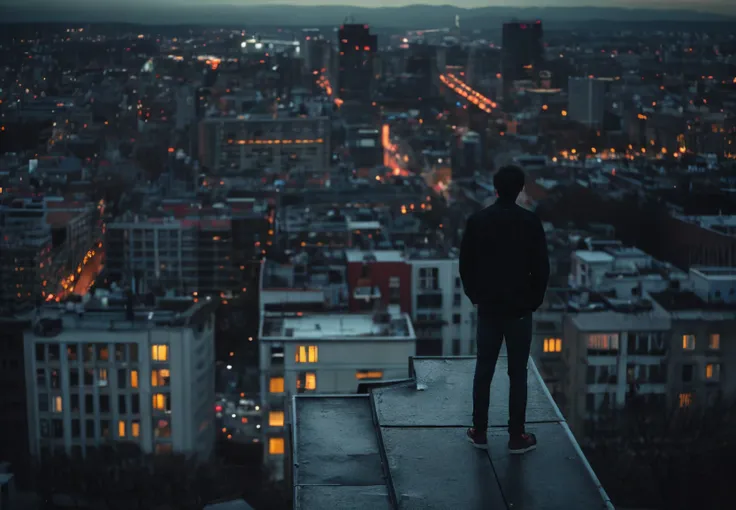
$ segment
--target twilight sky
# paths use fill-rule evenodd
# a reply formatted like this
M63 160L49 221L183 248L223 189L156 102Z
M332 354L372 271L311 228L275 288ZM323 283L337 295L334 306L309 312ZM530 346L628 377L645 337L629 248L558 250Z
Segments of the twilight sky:
M182 5L280 5L353 5L361 7L392 7L415 4L432 5L449 5L466 8L489 6L530 7L572 7L577 6L643 8L648 9L668 9L679 8L736 15L736 0L568 0L125 0L126 4L143 4L151 6ZM91 5L96 10L103 10L106 5L120 7L120 0L0 0L0 6L5 5L23 6L46 5L52 4L57 7L68 6Z
M727 7L736 6L736 0L607 0L603 3L599 0L146 0L149 5L183 4L258 5L280 4L289 5L353 5L363 7L386 7L417 4L430 5L449 5L466 8L488 6L547 7L573 6L663 8L681 7L685 8L716 9ZM54 2L47 0L0 0L0 4L29 4L48 3L69 4L92 3L99 7L109 4L120 4L115 0L58 0ZM132 0L135 4L143 0Z
M736 5L736 0L607 0L603 3L599 0L412 0L288 0L150 0L151 4L174 2L201 4L208 3L238 5L258 5L279 4L302 5L354 5L362 7L393 7L401 5L423 4L428 5L449 5L468 8L472 7L495 6L534 7L583 6L610 7L669 8L676 7L707 9L729 7Z

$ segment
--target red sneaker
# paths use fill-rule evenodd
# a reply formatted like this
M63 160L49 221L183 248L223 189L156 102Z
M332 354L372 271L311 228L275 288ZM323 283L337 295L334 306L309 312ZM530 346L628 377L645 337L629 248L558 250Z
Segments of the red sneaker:
M530 433L524 433L526 434L512 435L509 440L508 445L510 454L523 454L529 451L536 449L537 443L535 435Z
M466 436L468 441L475 447L479 449L484 449L484 450L488 448L487 435L485 431L482 432L475 428L468 428Z

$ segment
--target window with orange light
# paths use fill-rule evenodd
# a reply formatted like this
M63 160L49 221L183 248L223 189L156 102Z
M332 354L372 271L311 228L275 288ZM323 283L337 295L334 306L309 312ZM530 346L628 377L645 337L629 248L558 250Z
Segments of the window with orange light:
M285 451L285 442L283 438L275 437L271 437L269 440L269 455L283 455Z
M165 394L157 393L152 396L152 408L155 410L166 411L170 411L169 400Z
M168 345L152 345L152 352L151 357L153 361L157 361L162 362L168 361Z
M544 338L543 345L543 352L548 353L557 353L561 352L561 338Z
M295 356L295 363L316 363L318 360L318 346L297 346Z
M361 380L367 379L370 380L379 380L383 378L383 371L379 370L357 370L356 373L356 379Z
M284 426L284 411L270 411L269 416L269 426L278 427Z
M167 369L153 369L151 375L151 384L153 387L162 386L168 386L170 379L170 371Z
M284 384L284 377L271 377L269 383L269 393L283 393L285 385Z

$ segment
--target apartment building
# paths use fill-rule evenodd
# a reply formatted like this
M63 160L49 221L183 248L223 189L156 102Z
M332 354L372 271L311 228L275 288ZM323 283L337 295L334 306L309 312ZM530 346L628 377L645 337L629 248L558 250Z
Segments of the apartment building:
M286 402L291 394L314 393L335 394L354 393L361 381L367 380L404 378L407 370L406 360L416 352L416 338L410 317L397 306L389 306L382 311L371 313L262 312L260 341L261 397L262 408L267 419L263 428L264 462L273 478L282 479L284 475L284 455L287 441L285 427Z
M108 441L124 441L136 443L143 452L160 454L178 452L208 456L214 444L214 305L208 299L195 304L190 299L161 302L156 308L134 308L130 297L127 303L117 307L104 307L93 298L82 313L67 313L60 307L44 307L25 337L25 367L28 410L28 430L31 456L42 458L57 450L74 455L85 455L88 450Z
M47 223L51 227L54 240L59 239L64 245L67 266L73 268L80 264L88 251L100 237L102 233L100 218L100 212L104 209L103 205L84 202L71 202L55 197L49 197L46 202L47 214Z
M253 261L260 259L273 234L268 203L233 199L207 208L187 203L165 203L159 210L146 215L127 214L106 225L106 268L111 278L134 284L139 293L157 287L186 294L194 293L218 295L222 292L241 293L253 279L250 272Z
M270 169L277 172L324 170L328 170L330 163L330 123L328 117L290 116L284 112L278 113L250 114L224 117L214 116L203 119L199 127L200 161L204 167L216 174L252 175L260 177L265 169Z
M736 348L723 340L736 335L736 312L732 305L713 299L715 288L724 285L723 274L712 279L713 288L706 286L701 282L691 290L684 288L675 280L669 289L649 292L642 297L629 298L626 302L604 298L608 308L566 315L564 322L564 331L561 349L567 372L563 384L565 396L562 408L574 432L582 438L592 429L602 413L609 409L624 406L633 391L650 405L665 408L713 405L721 398L736 398L736 379L728 376L736 367ZM704 275L718 273L717 269L698 268L690 270L690 282ZM731 275L729 285L733 286L736 279Z
M411 313L417 333L417 355L435 356L450 355L468 355L475 354L475 336L477 317L475 308L464 292L459 272L459 260L456 254L442 254L428 250L417 250L408 253L406 257L407 264L411 266L412 283L411 292Z
M39 299L44 299L47 292L55 292L56 277L59 273L58 266L59 258L53 249L51 229L46 222L46 205L43 197L31 197L29 198L9 198L0 203L0 296L0 310L7 312L11 315L32 308Z
M395 250L367 251L357 250L346 250L345 255L347 262L347 282L350 290L349 301L349 307L351 311L371 311L382 305L398 305L403 312L409 313L412 309L412 286L413 280L410 266L406 261L403 253Z

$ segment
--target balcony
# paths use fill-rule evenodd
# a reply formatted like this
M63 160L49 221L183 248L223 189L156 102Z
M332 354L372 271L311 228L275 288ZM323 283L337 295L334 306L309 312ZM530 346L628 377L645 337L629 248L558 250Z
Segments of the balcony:
M488 451L477 450L466 442L465 431L471 419L471 393L475 358L417 358L410 359L409 380L377 383L367 394L296 396L292 402L292 470L295 510L307 510L328 508L445 510L449 508L480 509L614 509L546 388L534 364L530 360L527 422L527 429L538 436L539 448L523 456L512 456L508 454L506 433L508 384L506 358L500 357L492 387Z

